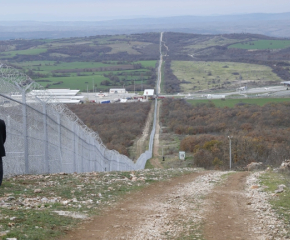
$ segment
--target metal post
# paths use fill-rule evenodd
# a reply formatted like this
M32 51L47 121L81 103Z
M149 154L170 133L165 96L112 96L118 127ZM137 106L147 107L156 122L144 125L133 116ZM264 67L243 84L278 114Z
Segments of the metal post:
M230 167L230 171L231 169L232 162L231 151L231 142L232 136L228 136L229 140L229 153L230 163L229 161Z
M28 149L28 139L27 122L27 115L26 98L26 90L22 90L22 100L23 106L22 104L23 121L23 133L24 145L24 149L25 167L25 174L29 174L29 163L28 154L29 156Z
M74 129L73 134L73 139L74 143L73 156L74 154L73 159L74 162L73 163L73 172L76 172L76 147L77 149L76 144L76 132L75 134L76 130L76 123L73 123L73 131Z
M97 163L96 152L97 152L95 148L96 148L95 145L95 139L94 141L93 137L91 137L91 141L90 139L92 145L91 146L92 156L92 160L94 164L94 170L96 173L97 169Z
M87 142L83 142L85 141L81 139L81 156L80 154L81 160L81 171L82 173L85 172L84 169L84 159L83 152L84 144Z
M43 124L44 134L43 138L44 150L44 158L43 158L45 169L45 173L50 173L49 159L48 154L48 142L47 125L47 113L46 104L50 99L50 97L44 101L39 98L36 95L35 97L43 106Z
M49 161L48 154L48 142L47 125L47 116L46 103L44 102L42 102L43 106L43 120L44 136L43 140L44 144L44 159L45 169L45 173L50 173Z
M60 169L62 173L63 171L63 165L62 152L62 148L61 133L61 120L60 113L57 114L58 131L59 150L60 162Z

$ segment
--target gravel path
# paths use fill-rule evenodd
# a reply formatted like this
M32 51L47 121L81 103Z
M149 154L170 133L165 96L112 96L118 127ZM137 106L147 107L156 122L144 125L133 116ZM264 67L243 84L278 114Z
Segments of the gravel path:
M246 183L246 195L248 199L247 206L251 210L253 214L252 214L255 218L255 223L251 227L252 232L257 233L258 237L256 239L264 240L269 239L277 240L282 239L290 239L283 236L287 233L285 224L280 220L278 215L273 211L269 202L269 201L272 196L268 193L263 190L264 186L260 186L258 178L264 172L255 172L248 177Z
M153 184L139 192L128 195L125 200L109 209L89 223L84 224L74 231L68 234L67 239L124 239L128 240L167 239L269 239L284 239L285 227L272 210L268 203L269 197L258 185L258 177L260 173L211 171L207 172L193 173L167 181Z

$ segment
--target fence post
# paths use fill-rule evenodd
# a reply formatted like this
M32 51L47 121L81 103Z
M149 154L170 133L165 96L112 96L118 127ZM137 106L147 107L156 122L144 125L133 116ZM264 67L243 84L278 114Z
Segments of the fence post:
M36 96L34 97L42 104L43 108L43 113L42 111L43 117L43 131L44 136L43 137L44 151L44 155L43 159L45 168L44 171L46 173L50 173L49 159L48 154L48 142L47 125L47 112L46 103L50 98L50 97L44 101L39 98Z
M76 124L74 121L73 125L73 129L74 139L74 149L73 154L74 152L74 159L73 157L74 163L73 164L74 168L73 172L76 172L76 148L77 150L76 141L76 132L75 134L76 128Z
M87 142L83 140L85 139L80 139L81 142L81 157L80 155L81 159L81 171L83 174L84 170L84 159L83 150L84 146L86 143ZM79 136L78 137L80 138L80 133L78 134Z
M28 147L28 139L27 116L26 96L26 91L24 88L22 91L22 105L23 123L23 134L24 146L24 150L25 168L25 174L29 174L29 170Z
M20 87L20 86L16 81L15 84L17 88L18 88L22 95L22 108L23 126L23 132L24 150L25 168L25 174L29 174L29 160L28 155L29 157L28 146L28 140L27 121L27 114L26 95L26 91L32 86L33 82L28 85L24 88Z
M57 117L58 129L58 136L59 148L60 164L60 169L62 173L63 171L63 166L62 151L62 146L61 131L61 120L60 113L57 113Z
M44 140L43 138L44 146L44 159L45 169L45 173L50 173L49 159L48 156L48 142L47 125L47 115L46 102L41 102L43 106L43 120L44 136Z

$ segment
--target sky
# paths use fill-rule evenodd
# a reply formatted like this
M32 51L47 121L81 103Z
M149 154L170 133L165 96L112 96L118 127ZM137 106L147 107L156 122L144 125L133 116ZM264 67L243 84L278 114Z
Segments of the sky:
M219 15L241 14L250 13L273 13L290 12L290 0L199 0L0 0L1 11L0 18L1 21L17 21L21 20L46 21L91 21L132 18L149 17L181 16L186 15L204 16Z

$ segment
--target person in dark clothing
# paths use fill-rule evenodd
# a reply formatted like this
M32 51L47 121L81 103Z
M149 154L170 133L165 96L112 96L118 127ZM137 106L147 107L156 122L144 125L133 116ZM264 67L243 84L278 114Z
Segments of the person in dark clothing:
M0 119L0 186L1 186L3 178L3 167L2 156L3 158L6 154L4 146L4 144L6 140L6 126L4 121Z

